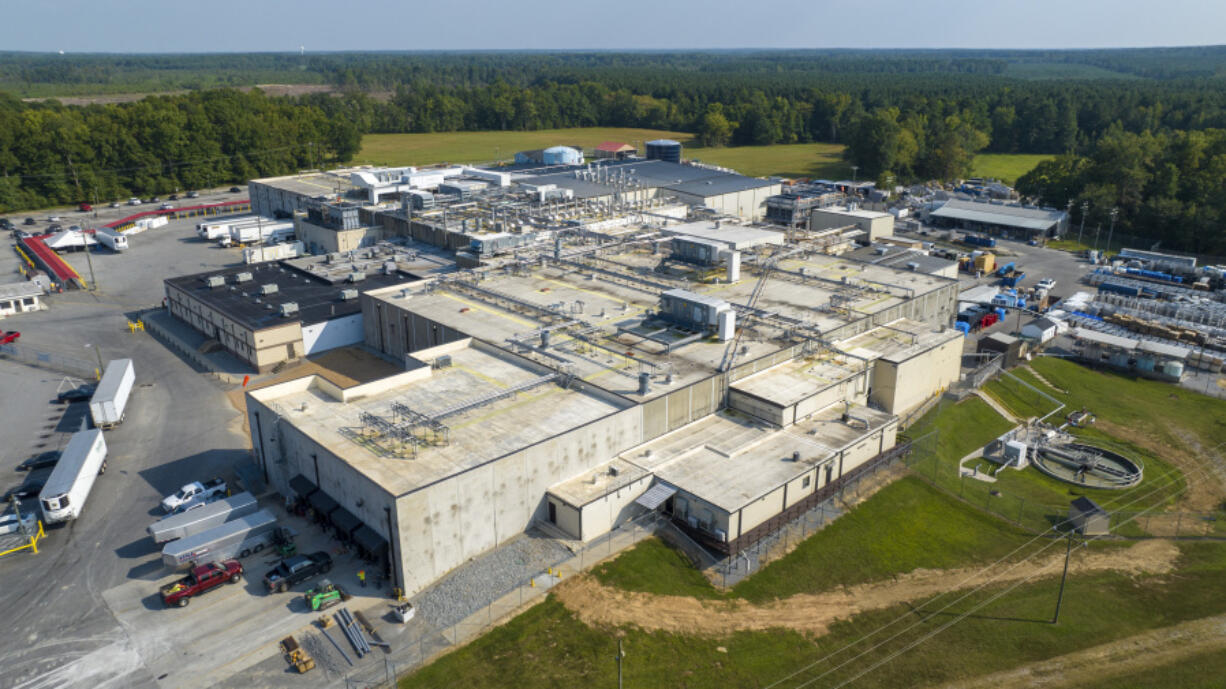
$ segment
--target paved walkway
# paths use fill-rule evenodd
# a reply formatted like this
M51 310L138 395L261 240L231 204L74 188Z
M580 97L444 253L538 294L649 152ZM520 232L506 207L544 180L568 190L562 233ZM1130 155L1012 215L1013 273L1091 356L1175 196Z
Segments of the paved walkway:
M1016 417L1011 413L1007 409L991 396L981 390L976 389L972 393L984 401L990 406L999 414L1006 419L1014 423L1021 423L1021 420Z

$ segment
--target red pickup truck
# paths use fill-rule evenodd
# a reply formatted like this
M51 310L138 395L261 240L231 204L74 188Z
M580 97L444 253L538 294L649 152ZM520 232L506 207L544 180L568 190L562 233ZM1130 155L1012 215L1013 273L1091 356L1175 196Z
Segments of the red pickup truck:
M227 561L194 567L187 576L160 589L164 605L168 607L173 606L183 607L188 605L191 597L202 594L224 583L238 583L243 573L242 565L236 560Z

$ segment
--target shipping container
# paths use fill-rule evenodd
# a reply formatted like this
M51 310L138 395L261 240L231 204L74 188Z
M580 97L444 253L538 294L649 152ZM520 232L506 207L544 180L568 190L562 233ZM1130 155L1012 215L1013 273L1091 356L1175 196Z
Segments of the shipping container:
M107 447L102 433L98 428L74 433L39 494L39 500L45 522L52 523L72 520L79 517L97 476L106 471Z
M197 534L228 522L254 513L258 507L255 497L246 491L160 520L149 526L146 530L156 543L163 543Z
M109 429L122 422L134 382L134 367L131 359L120 359L109 361L100 382L89 403L90 412L95 428Z

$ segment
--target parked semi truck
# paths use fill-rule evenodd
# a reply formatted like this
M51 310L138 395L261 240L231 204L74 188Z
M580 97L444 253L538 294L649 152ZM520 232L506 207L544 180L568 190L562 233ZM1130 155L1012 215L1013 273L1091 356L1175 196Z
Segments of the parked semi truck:
M291 542L295 535L294 531L286 527L278 527L275 516L269 510L261 509L254 513L222 524L202 532L168 543L162 550L163 562L169 567L180 569L196 563L233 558L245 558L283 542Z
M129 248L128 239L125 235L117 231L107 227L97 227L94 232L95 240L115 252L125 251Z
M122 422L131 391L134 384L134 367L131 359L118 359L108 362L99 384L90 400L89 406L92 419L95 427L105 429L112 428Z
M208 241L216 240L228 235L230 227L236 224L255 223L259 216L251 215L245 216L238 216L198 223L196 228L198 236L202 239Z
M254 513L258 507L255 497L246 491L236 495L209 503L201 503L200 507L161 519L148 527L147 531L156 543L163 543L197 534L238 518Z
M73 434L38 496L45 523L65 522L79 517L97 476L105 472L106 468L107 447L100 429L90 429Z

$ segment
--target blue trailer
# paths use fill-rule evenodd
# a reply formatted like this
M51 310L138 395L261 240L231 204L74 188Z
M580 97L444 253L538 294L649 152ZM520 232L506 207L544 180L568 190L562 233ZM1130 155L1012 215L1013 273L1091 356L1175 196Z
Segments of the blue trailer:
M1002 275L1001 285L1008 287L1015 287L1024 279L1026 274L1023 272L1015 269Z
M991 237L966 234L963 238L963 242L971 245L980 246L991 248L996 246L996 239Z

